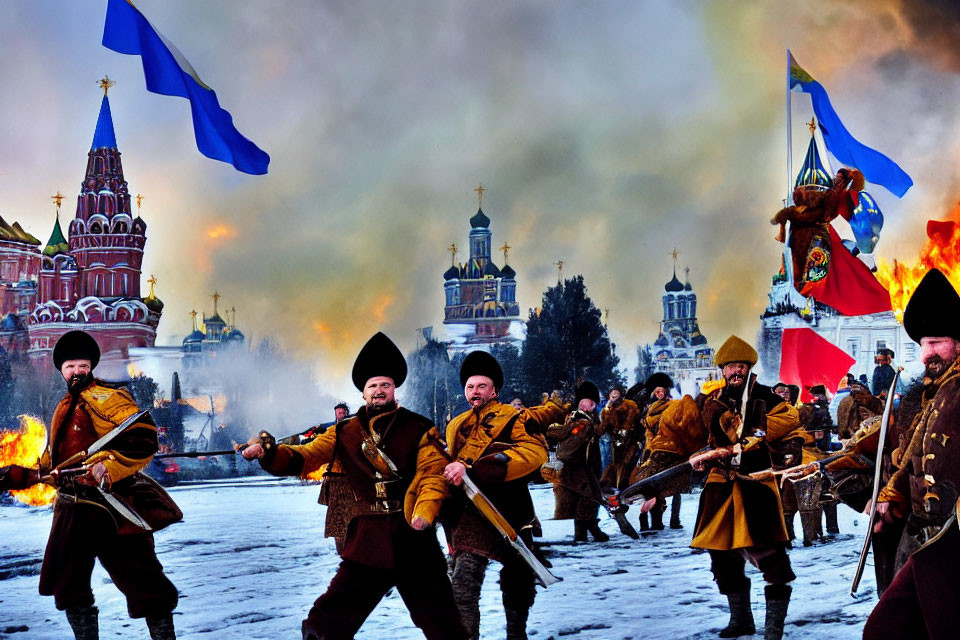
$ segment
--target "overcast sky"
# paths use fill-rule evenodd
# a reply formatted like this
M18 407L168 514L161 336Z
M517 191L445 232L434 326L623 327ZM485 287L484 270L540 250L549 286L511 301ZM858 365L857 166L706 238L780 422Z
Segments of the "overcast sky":
M106 73L118 83L109 94L129 192L144 194L142 215L149 227L143 278L155 273L165 306L157 344L176 344L189 331L190 309L212 311L211 292L222 293L221 309L235 307L239 327L255 340L272 334L291 350L315 360L322 386L343 388L357 348L378 328L393 336L405 351L415 346L415 329L443 321L442 272L449 266L451 241L464 248L481 181L495 246L509 241L521 309L535 307L563 259L565 275L581 273L598 307L610 309L609 328L624 362L632 365L637 344L655 340L663 285L671 276L674 246L700 298L700 327L715 347L732 332L754 341L779 252L769 220L786 194L785 49L826 88L841 118L855 137L893 157L916 181L902 202L881 187L868 186L887 218L876 255L909 260L918 253L926 218L944 217L959 198L954 160L960 153L958 15L949 2L505 2L136 0L136 4L193 65L243 132L273 157L268 176L248 176L197 152L187 101L146 92L139 58L115 53L101 46L105 0L10 0L0 17L0 215L46 241L54 220L50 195L59 189L68 195L63 218L72 218L102 95L95 82ZM794 153L798 167L808 139L809 97L794 93Z

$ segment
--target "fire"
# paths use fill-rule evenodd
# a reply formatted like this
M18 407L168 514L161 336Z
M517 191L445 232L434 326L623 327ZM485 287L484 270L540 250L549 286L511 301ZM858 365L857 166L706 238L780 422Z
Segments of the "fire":
M29 468L36 467L40 456L46 445L47 436L45 426L41 420L33 416L21 415L20 420L21 426L19 431L15 432L6 431L0 432L0 466L18 465ZM55 496L57 491L52 487L44 484L39 484L24 490L10 491L18 501L31 506L40 506L50 504Z
M302 476L302 480L318 481L322 481L322 477L327 469L328 465L325 464L320 466L319 468L313 471Z
M898 319L902 319L904 308L924 275L932 268L940 269L956 289L960 289L960 227L955 220L929 220L927 224L928 239L921 251L918 260L912 265L907 264L894 260L892 264L882 260L878 262L878 270L876 274L879 281L889 292L893 309ZM953 213L952 218L960 218L960 208Z

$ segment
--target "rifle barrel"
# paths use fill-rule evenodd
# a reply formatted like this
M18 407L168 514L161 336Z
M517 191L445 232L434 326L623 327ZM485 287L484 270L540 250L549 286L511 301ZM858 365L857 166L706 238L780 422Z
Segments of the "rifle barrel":
M239 453L233 449L228 450L210 451L180 452L161 453L153 455L154 459L161 459L181 457L187 458L191 458L222 455L233 455Z

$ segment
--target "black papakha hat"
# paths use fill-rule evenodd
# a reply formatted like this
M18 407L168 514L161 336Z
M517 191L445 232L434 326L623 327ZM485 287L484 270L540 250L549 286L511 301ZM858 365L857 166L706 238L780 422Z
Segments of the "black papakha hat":
M662 372L658 372L651 375L644 384L644 387L647 393L650 393L658 387L662 387L670 391L674 386L672 379L668 374Z
M487 377L491 379L496 390L499 391L502 387L504 379L502 368L494 357L488 353L483 351L473 351L466 356L461 364L460 373L460 380L461 386L465 386L468 379L472 376L479 375Z
M960 296L942 272L937 269L931 269L924 277L912 295L905 309L903 317L903 325L910 338L915 342L919 343L923 337L950 337L960 340Z
M55 345L53 352L53 360L55 367L59 372L64 362L71 360L90 360L92 369L96 367L100 358L100 349L95 339L89 334L80 330L73 330L62 335Z
M403 355L397 346L382 332L378 332L371 337L360 351L355 361L352 371L352 379L356 388L362 392L367 381L371 378L381 376L389 377L393 380L396 387L400 387L406 378L407 372L407 366Z
M599 388L593 383L589 381L585 381L577 387L575 394L575 403L579 403L580 400L585 399L590 399L598 404L600 400Z

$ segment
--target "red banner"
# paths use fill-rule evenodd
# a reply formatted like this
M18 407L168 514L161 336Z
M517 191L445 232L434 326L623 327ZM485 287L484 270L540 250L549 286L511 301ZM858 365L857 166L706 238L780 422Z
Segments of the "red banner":
M808 328L789 328L783 330L781 347L780 380L785 383L798 385L801 389L800 401L809 402L814 399L807 388L823 384L831 395L836 393L839 383L855 363L855 359L835 345Z

